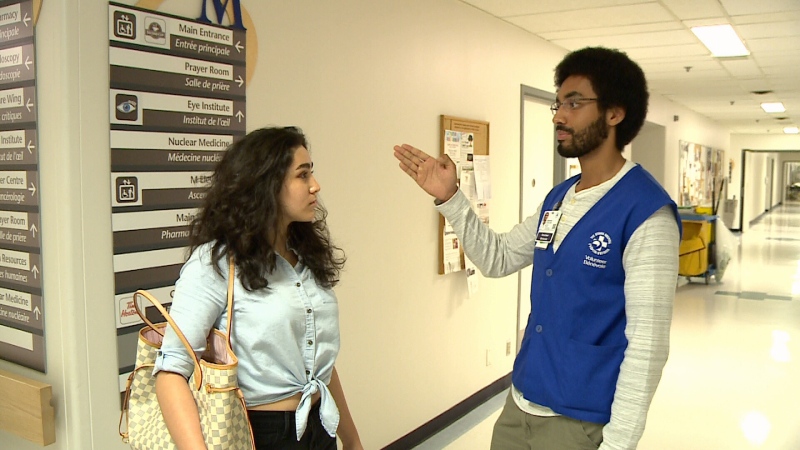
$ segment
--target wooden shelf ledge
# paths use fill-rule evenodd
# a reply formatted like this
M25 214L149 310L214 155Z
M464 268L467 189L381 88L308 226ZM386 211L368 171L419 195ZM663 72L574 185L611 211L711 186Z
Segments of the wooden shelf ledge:
M52 394L52 389L51 385L26 378L0 369L0 429L38 444L45 446L55 442L54 408L51 404Z

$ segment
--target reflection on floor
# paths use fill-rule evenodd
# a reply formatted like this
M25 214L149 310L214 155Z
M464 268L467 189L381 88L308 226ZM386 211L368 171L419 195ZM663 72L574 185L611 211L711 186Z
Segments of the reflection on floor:
M800 203L788 203L772 210L739 237L735 237L726 247L732 258L720 283L687 283L680 279L675 302L670 356L649 414L647 427L638 450L736 450L740 449L791 450L800 449ZM493 425L505 398L504 392L416 448L426 450L467 450L488 449Z

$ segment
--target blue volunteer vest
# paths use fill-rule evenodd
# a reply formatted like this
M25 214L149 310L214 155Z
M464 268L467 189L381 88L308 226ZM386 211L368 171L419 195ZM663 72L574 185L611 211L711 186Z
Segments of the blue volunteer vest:
M622 263L623 252L632 234L643 222L664 205L671 205L679 227L677 207L664 190L644 169L636 165L577 222L554 254L552 244L546 249L535 249L531 291L531 310L520 351L515 360L512 376L514 386L530 401L550 408L557 413L580 420L604 424L609 422L612 402L627 341L624 332L626 324L624 287L625 275ZM542 212L555 209L570 187L578 181L579 175L556 186L547 196L542 207Z

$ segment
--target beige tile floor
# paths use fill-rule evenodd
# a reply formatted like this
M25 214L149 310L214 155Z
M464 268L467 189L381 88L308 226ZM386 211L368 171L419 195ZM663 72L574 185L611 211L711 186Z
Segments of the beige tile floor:
M679 280L675 302L670 356L649 414L647 428L638 448L642 450L736 450L741 449L800 450L800 202L775 208L739 237L734 237L726 246L732 257L720 283ZM489 448L492 426L497 417L504 394L492 400L493 411L482 413L480 421L461 431L456 424L418 447L422 449L472 450Z

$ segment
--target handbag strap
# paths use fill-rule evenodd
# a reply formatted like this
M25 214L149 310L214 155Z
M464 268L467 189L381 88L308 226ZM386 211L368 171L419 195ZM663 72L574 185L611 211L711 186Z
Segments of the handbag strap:
M195 369L194 369L196 389L200 390L202 383L202 373L198 358L185 336L169 314L164 306L153 296L148 292L144 290L137 290L134 294L134 303L138 303L137 296L142 296L155 306L172 328L187 350L194 363ZM155 327L149 320L145 320L152 329L156 330ZM137 313L139 310L137 306Z
M187 339L165 308L157 299L148 292L144 290L137 290L134 294L134 306L137 313L148 326L163 337L164 333L160 331L158 327L149 320L144 313L140 310L137 295L140 295L144 297L155 306L175 332L193 360L195 367L195 379L196 389L199 390L202 385L202 372L200 368L199 360ZM229 256L229 268L227 294L227 326L226 341L227 347L233 354L231 343L235 278L235 265L233 257Z
M233 312L234 293L235 277L235 264L232 254L229 258L228 286L227 291L227 328L226 326L227 334L227 346L232 352L231 339L232 332Z

